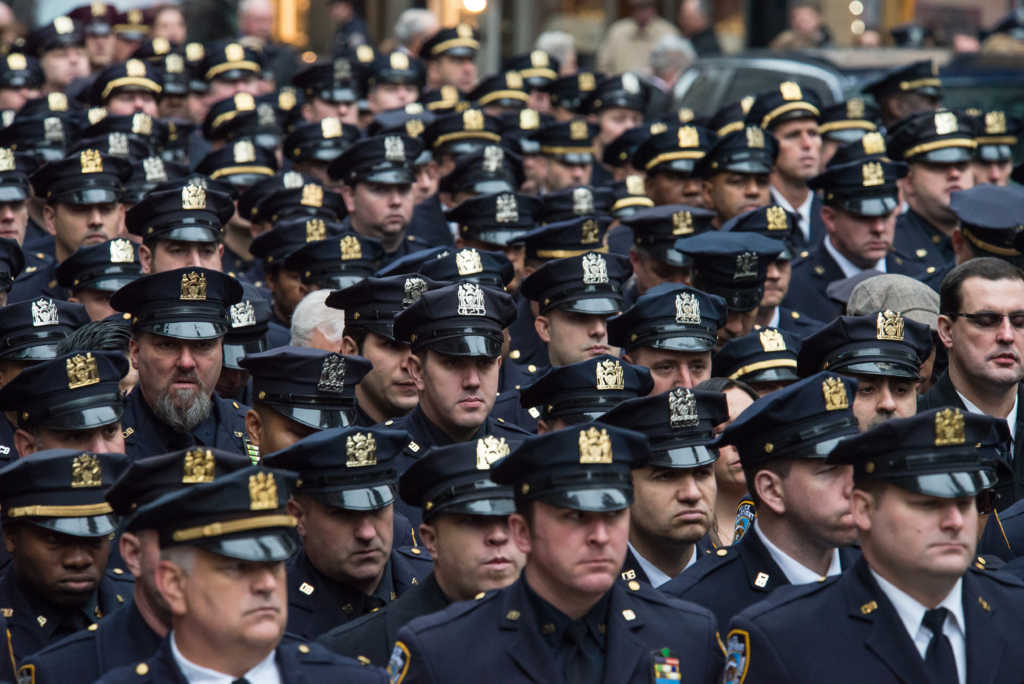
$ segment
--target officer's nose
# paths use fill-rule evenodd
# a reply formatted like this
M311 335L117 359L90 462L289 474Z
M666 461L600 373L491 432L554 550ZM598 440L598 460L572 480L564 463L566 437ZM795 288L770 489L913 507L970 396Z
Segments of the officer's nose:
M487 543L494 545L504 545L509 539L509 535L507 522L502 519L491 524L487 531L486 539Z
M608 543L610 539L608 524L604 518L599 516L591 525L589 539L590 543L597 545L604 545Z
M879 388L878 393L878 398L876 406L876 411L880 413L891 414L895 412L896 408L895 400L889 384L883 382Z
M177 365L183 369L193 369L196 365L196 360L192 351L188 345L183 344L179 353Z
M700 490L697 485L696 478L691 475L686 475L677 483L676 497L678 501L692 503L700 500Z
M81 569L89 567L93 564L93 558L84 545L76 543L67 547L63 556L63 564L66 568Z
M357 521L354 530L355 537L359 540L367 542L372 541L377 535L376 529L370 516L368 515L361 515Z
M202 267L202 263L198 247L191 247L187 253L186 259L187 261L186 266Z
M681 363L678 367L676 381L672 387L687 388L694 388L694 377L689 368L685 363Z

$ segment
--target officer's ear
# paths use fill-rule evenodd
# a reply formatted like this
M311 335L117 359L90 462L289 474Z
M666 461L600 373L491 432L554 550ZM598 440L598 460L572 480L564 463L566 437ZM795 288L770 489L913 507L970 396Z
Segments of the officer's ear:
M871 528L871 515L877 506L878 499L882 494L881 490L869 491L871 490L860 489L855 487L851 492L851 512L854 524L861 534L869 532Z
M414 353L409 356L408 365L410 375L417 387L418 391L424 391L426 387L424 381L423 372L424 358L417 353ZM430 353L425 351L424 354Z
M551 343L550 320L546 315L539 315L534 318L535 324L535 329L539 337L544 343Z
M532 547L529 523L526 517L520 513L511 513L508 519L509 533L513 543L521 553L529 554Z
M135 577L140 577L142 573L142 565L141 561L142 551L142 546L139 537L134 533L125 531L120 536L118 540L118 548L123 561L129 572Z
M254 409L249 409L246 414L245 419L245 425L248 441L258 448L261 442L262 428L262 419L258 412Z
M359 355L359 347L354 338L348 335L344 335L341 342L341 353L345 355Z
M420 540L433 558L437 559L437 532L433 525L425 523L421 523L419 527Z
M351 213L355 210L355 203L354 186L347 184L342 185L340 193L346 206L348 212Z
M129 341L129 359L133 368L138 369L139 367L138 359L139 355L139 344L134 334Z
M301 503L294 496L289 498L287 505L287 510L289 514L296 518L296 531L301 538L305 536L304 522L305 518L305 509Z
M837 232L835 220L837 215L836 210L832 207L824 204L821 209L821 217L828 233L833 234Z
M754 477L753 487L761 503L775 514L781 516L786 512L786 505L781 476L773 470L763 469L757 471Z
M953 323L953 319L944 314L939 314L937 321L937 334L940 341L947 350L953 348L952 329Z
M19 456L23 458L37 451L35 436L23 429L19 428L14 432L14 446Z
M5 548L8 554L13 554L16 550L17 544L16 544L18 525L9 523L4 525L2 530L3 534Z
M42 215L43 221L43 227L50 235L55 235L56 231L55 223L56 221L56 206L48 203L43 205L43 211Z
M956 264L961 264L975 257L974 251L970 243L964 238L961 228L956 227L951 236L952 245L954 251Z
M186 588L188 579L187 568L183 568L173 561L162 558L155 569L154 578L156 588L168 606L172 615L183 615L187 613L188 603L186 599ZM193 553L198 556L198 550L192 549ZM198 558L194 558L193 563L198 561Z
M147 244L141 244L139 247L139 257L141 269L143 274L149 274L153 272L153 251Z

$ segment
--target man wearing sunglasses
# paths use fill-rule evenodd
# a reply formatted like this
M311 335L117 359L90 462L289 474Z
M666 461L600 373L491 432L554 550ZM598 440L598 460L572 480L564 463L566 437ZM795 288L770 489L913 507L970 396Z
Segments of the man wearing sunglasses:
M953 407L1006 420L1011 436L1010 468L1003 470L995 487L997 509L1005 508L1024 494L1024 455L1018 435L1024 435L1020 427L1024 412L1019 411L1022 378L1024 374L1024 271L1006 260L990 257L978 257L960 264L947 275L940 290L940 315L938 321L938 335L948 354L948 370L919 402L919 410L943 407Z

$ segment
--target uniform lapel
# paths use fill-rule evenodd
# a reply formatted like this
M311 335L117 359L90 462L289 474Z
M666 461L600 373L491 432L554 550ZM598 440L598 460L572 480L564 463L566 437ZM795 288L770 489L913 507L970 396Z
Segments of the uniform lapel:
M767 595L779 587L789 585L789 581L782 570L774 560L760 537L760 533L755 529L747 532L737 546L740 558L743 562L751 589L758 592L762 592Z
M501 614L497 616L503 640L507 641L506 652L527 677L538 684L545 684L560 678L554 675L557 668L537 626L537 618L523 586L524 578L520 579L507 589L500 598L502 602Z
M625 581L629 581L634 580L650 584L650 580L641 566L631 548L627 548L627 552L620 577Z
M1008 644L1003 633L997 627L995 613L998 608L992 595L987 595L980 583L972 576L972 572L968 570L963 579L963 599L965 620L967 681L973 684L988 684L994 681Z
M889 668L899 681L914 684L928 681L922 658L893 606L871 576L866 562L862 559L842 578L847 585L847 592L849 615L852 620L864 622L866 635L865 646Z
M631 681L640 659L649 653L650 648L638 639L634 634L644 626L642 605L633 599L621 584L616 581L611 590L611 598L607 615L606 654L604 673L604 684L620 684Z

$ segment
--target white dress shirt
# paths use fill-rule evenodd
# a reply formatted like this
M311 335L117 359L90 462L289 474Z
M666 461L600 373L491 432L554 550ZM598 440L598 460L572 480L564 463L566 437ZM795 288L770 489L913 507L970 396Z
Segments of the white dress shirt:
M787 554L769 540L760 528L757 520L754 521L754 529L776 563L780 568L790 583L794 585L811 583L820 581L823 577L818 573L808 568ZM833 556L826 574L828 576L842 574L839 550L835 548L833 552Z
M176 645L175 636L172 630L170 642L172 655L178 667L189 684L232 684L237 678L193 663L184 657ZM276 650L272 650L263 660L243 676L252 684L282 684L282 680L275 661Z
M1014 445L1016 434L1016 429L1018 410L1019 394L1015 394L1014 405L1006 417L1011 439L1009 458L1012 460L1014 451ZM961 393L957 392L958 396L963 403L967 411L975 414L986 415L982 410L970 401Z
M837 263L844 274L844 278L850 278L866 270L874 270L881 274L886 273L886 260L884 256L868 269L863 269L854 264L837 250L831 241L830 237L827 235L823 242L825 249Z
M628 547L637 560L641 568L645 572L652 585L655 589L673 579L641 555L631 543L628 543ZM697 555L696 544L694 545L691 556L684 567L684 571L696 563Z
M933 636L931 631L922 624L927 608L916 600L871 570L872 575L895 609L923 660ZM965 619L962 598L962 579L958 579L953 589L937 607L947 608L949 612L943 625L942 631L951 644L960 684L966 684L966 648Z
M811 206L813 202L814 193L809 191L806 199L799 207L794 208L785 197L771 185L770 192L773 203L780 205L785 209L799 216L799 223L798 227L803 234L807 243L810 244L811 238L810 234L811 212Z

